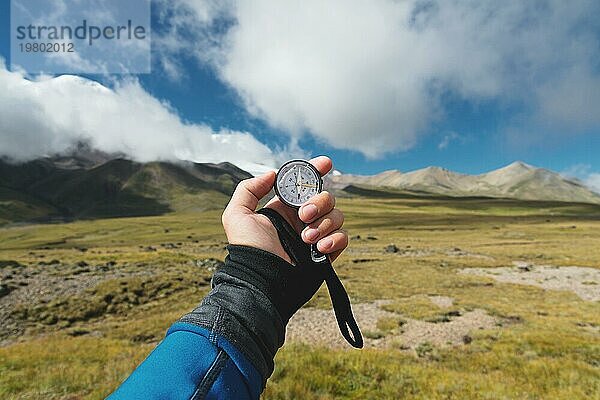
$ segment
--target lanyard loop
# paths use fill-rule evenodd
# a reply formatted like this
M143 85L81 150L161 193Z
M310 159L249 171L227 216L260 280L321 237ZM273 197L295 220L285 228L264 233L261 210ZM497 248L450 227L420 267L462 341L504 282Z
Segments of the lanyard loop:
M267 216L275 228L283 248L295 264L296 268L306 268L308 273L312 273L319 272L323 278L327 285L337 322L342 335L350 345L356 348L363 348L363 338L359 327L353 315L350 299L342 283L336 273L328 257L323 261L319 262L314 262L311 257L311 249L309 245L303 242L299 235L281 215L274 210L269 208L263 208L257 213Z

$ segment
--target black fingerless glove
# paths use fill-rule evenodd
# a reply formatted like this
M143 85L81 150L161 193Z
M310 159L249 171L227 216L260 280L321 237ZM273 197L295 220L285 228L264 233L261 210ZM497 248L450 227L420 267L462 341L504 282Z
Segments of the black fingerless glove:
M362 338L352 314L347 294L328 261L324 263L314 263L310 257L310 246L306 245L284 218L271 209L263 209L258 212L267 216L276 228L283 247L295 265L289 263L280 257L269 252L252 247L233 245L226 246L229 253L225 260L225 265L216 272L212 279L212 290L195 310L181 318L180 322L191 323L210 330L214 334L223 336L240 350L258 370L263 377L263 387L267 378L273 373L273 360L277 351L284 343L286 325L292 315L314 295L324 281L328 283L338 323L345 338L355 347L362 347ZM352 330L354 337L349 336L348 327Z

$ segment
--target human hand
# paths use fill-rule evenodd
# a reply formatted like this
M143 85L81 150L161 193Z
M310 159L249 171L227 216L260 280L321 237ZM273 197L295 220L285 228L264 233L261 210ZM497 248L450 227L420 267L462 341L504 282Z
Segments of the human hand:
M249 246L262 249L277 255L289 262L290 258L283 248L279 240L277 232L266 216L255 212L260 200L269 193L275 182L275 172L269 172L263 175L241 181L238 185L222 216L222 221L229 244ZM265 207L273 209L283 216L287 221L301 236L304 242L309 244L316 243L320 252L328 254L331 261L335 260L348 245L348 237L346 232L341 230L344 220L343 212L335 208L335 197L328 192L324 191L310 199L298 210L285 205L275 196L269 201ZM322 176L329 172L333 166L329 157L321 156L310 160Z

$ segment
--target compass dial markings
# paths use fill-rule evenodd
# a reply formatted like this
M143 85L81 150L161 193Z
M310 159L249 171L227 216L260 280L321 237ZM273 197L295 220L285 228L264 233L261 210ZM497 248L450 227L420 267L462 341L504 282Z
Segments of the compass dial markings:
M321 191L321 181L317 171L305 161L294 161L283 166L278 173L276 187L278 189L277 193L281 200L285 203L296 208L300 206L312 197Z

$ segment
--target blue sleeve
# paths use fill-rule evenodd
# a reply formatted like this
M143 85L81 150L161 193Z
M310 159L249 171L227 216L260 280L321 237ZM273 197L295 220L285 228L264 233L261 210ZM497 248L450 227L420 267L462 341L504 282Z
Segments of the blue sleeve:
M279 257L266 251L250 247L229 245L224 265L214 273L211 283L211 290L195 309L181 317L168 331L166 337L111 396L109 400L136 399L152 400L249 399L258 399L274 369L274 360L277 350L284 344L286 324L293 313L310 298L309 294L297 292L302 286L299 282L315 291L321 283L317 278L314 284L307 284L299 275L298 268Z
M262 388L261 377L259 373L233 345L221 336L212 334L209 330L191 324L175 323L169 330L166 337L117 390L110 396L108 400L136 399L153 400L157 399L182 400L217 399L258 399Z

